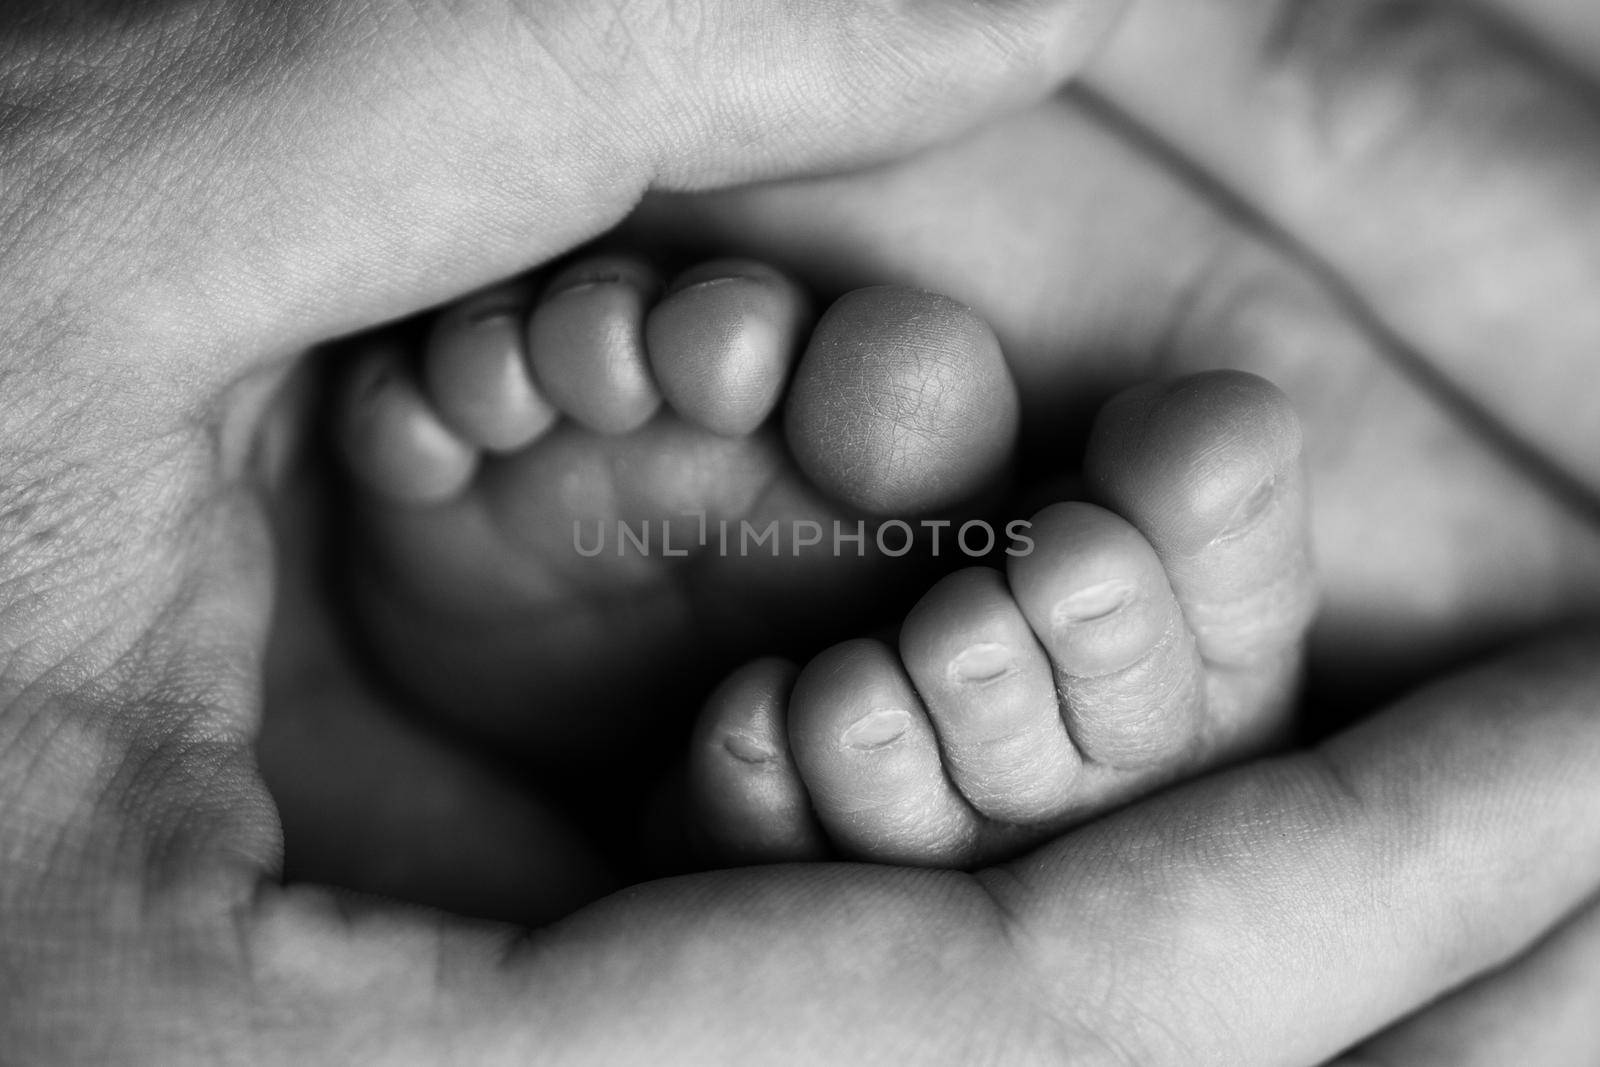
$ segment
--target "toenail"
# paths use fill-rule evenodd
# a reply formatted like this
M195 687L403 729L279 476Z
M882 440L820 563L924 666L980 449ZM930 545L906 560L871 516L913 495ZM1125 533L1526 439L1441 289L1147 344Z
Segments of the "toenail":
M1011 673L1013 666L1013 659L1009 647L996 643L980 643L969 647L954 657L949 664L950 679L958 684L967 683L984 684L994 682Z
M847 728L841 735L841 741L848 747L862 751L869 751L889 745L904 735L909 728L911 722L909 713L900 709L882 709L868 713Z
M1275 478L1269 478L1248 495L1237 507L1221 533L1213 543L1220 542L1242 535L1252 529L1268 511L1276 495L1277 482Z
M759 262L739 259L709 261L685 271L675 277L667 290L667 296L693 289L718 287L732 282L741 281L762 284L777 281L781 277L774 269Z
M575 280L552 287L544 294L547 299L577 294L607 286L626 284L627 279L618 274L608 276L585 278Z
M520 321L524 310L519 306L507 304L494 304L471 310L464 316L467 326L478 327L498 324L509 320L513 322Z
M771 762L777 758L778 753L773 747L745 734L731 734L723 741L726 751L740 761L751 764L759 764Z
M1136 587L1126 580L1113 579L1089 587L1072 594L1058 603L1054 613L1054 621L1059 625L1070 625L1096 621L1113 615L1131 602L1136 594Z
M721 276L697 280L686 283L679 282L674 284L669 290L667 295L674 295L685 292L715 289L737 282L754 280L743 276L733 275Z
M655 288L654 280L648 271L640 266L624 263L599 263L585 266L554 281L544 293L547 298L577 293L606 286L627 286L643 290Z

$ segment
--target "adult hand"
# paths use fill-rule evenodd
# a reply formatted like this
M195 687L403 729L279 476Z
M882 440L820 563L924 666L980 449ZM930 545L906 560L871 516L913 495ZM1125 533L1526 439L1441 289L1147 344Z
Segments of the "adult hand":
M688 1059L758 1047L815 1059L834 1051L1081 1052L1082 1056L1213 1055L1239 1061L1327 1052L1538 937L1595 883L1595 736L1582 711L1590 648L1550 652L1528 735L1507 735L1495 713L1532 684L1515 669L1474 716L1475 690L1445 692L1334 750L1334 776L1310 758L1203 785L1173 804L1042 854L1035 865L985 879L839 868L685 880L628 893L534 940L389 908L352 914L324 893L272 889L277 824L249 761L270 572L256 497L241 475L260 400L304 344L398 313L540 259L608 223L655 176L680 187L862 160L887 128L934 133L1047 77L1062 53L1021 63L1017 41L1071 37L1082 9L1030 7L1009 34L934 5L805 34L786 11L742 8L719 19L592 23L582 9L479 22L472 8L259 6L152 13L144 4L112 35L102 9L47 10L6 35L5 273L17 296L5 313L4 746L0 930L10 971L5 1047L20 1059L520 1058L673 1049ZM734 62L758 89L728 98L698 79L700 51L745 31L761 42ZM1450 901L1452 919L1476 925L1470 951L1438 930L1439 876L1463 866L1475 875ZM818 105L851 103L846 128L798 118L795 85ZM1302 951L1335 923L1348 923L1347 954ZM1172 974L1224 979L1229 1004ZM953 67L961 72L957 105L936 103ZM1133 930L1151 937L1147 954L1123 954ZM1316 985L1351 991L1328 1006ZM882 38L895 62L862 45ZM1355 982L1384 964L1384 983ZM1304 963L1284 976L1267 960Z
M648 188L687 189L855 165L903 151L1044 92L1078 65L1113 12L1110 0L928 0L907 4L477 2L370 4L346 0L168 3L7 4L0 16L0 593L0 941L7 977L0 1046L18 1061L286 1059L351 1053L583 1049L587 1034L565 1033L529 981L562 980L540 965L503 968L483 932L405 913L343 924L333 896L274 892L280 823L253 765L264 639L275 575L249 458L266 400L308 346L449 297L548 258L615 223Z
M1600 343L1593 293L1600 287L1600 157L1594 86L1600 81L1600 10L1568 0L1501 0L1474 8L1377 0L1236 4L1143 4L1077 86L1043 107L920 158L865 175L662 204L647 228L799 262L820 278L900 280L959 294L999 325L1045 445L1079 431L1057 414L1068 404L1091 410L1109 390L1151 374L1229 365L1266 374L1289 390L1306 422L1317 547L1329 594L1313 657L1323 690L1380 689L1482 649L1600 609L1600 556L1592 353ZM1596 1043L1591 1007L1600 985L1596 914L1593 908L1521 962L1375 1041L1364 1054L1379 1063L1587 1062Z

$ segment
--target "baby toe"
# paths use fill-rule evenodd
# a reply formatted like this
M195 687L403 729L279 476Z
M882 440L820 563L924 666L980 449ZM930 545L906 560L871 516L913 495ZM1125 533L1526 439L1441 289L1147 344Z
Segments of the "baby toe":
M1093 490L1143 531L1158 554L1211 677L1213 719L1224 733L1269 734L1282 723L1298 674L1302 643L1317 604L1299 423L1286 397L1265 380L1239 372L1213 372L1131 390L1106 406L1091 436L1086 470Z
M1032 551L1008 560L1009 585L1018 605L1052 661L1071 736L1086 758L1121 770L1163 765L1195 746L1204 698L1199 657L1158 557L1139 531L1116 515L1090 504L1064 503L1045 508L1031 520Z
M834 843L849 854L882 862L959 867L971 861L980 838L981 820L945 775L935 732L912 684L894 653L880 641L850 641L823 652L801 671L790 700L789 732L794 754L819 820Z
M470 296L441 312L432 326L423 361L422 381L441 419L462 438L486 450L509 451L524 447L550 428L559 414L531 379L526 350L526 296L521 285L507 285Z
M638 257L610 255L584 258L558 273L549 283L529 318L528 351L536 382L556 407L579 423L600 433L621 434L637 429L653 416L661 399L648 364L644 335L646 311L660 287L654 268Z
M690 813L694 835L709 860L726 865L814 860L826 855L826 841L812 811L809 797L789 749L787 708L797 669L785 660L763 659L738 669L711 694L699 718L690 750L689 771Z
M790 445L801 468L826 492L870 514L905 516L937 511L992 491L1010 462L1018 427L1018 397L994 333L976 314L956 301L922 290L885 286L854 291L833 304L820 320L801 359L786 405L786 428Z
M797 283L772 267L751 260L719 260L699 265L677 277L670 292L650 311L646 323L647 348L655 377L667 402L682 416L714 432L734 436L751 433L769 417L782 394L810 317L809 299Z
M947 772L973 807L992 820L1021 824L1045 822L1061 814L1073 801L1081 760L1061 716L1051 664L999 572L983 567L956 573L936 584L908 614L899 639L906 670L925 702L939 739Z
M369 491L396 503L419 505L439 504L456 496L469 484L477 467L478 451L444 424L412 377L399 349L387 342L373 342L353 363L339 396L335 435L351 477Z

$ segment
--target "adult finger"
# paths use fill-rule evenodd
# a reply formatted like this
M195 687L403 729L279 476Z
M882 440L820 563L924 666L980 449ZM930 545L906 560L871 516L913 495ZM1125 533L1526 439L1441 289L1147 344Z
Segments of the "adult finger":
M984 876L827 865L724 873L637 887L530 938L390 909L340 906L321 893L260 891L249 908L219 912L191 894L184 924L157 892L142 919L169 936L130 958L97 952L92 981L67 988L107 1010L92 1033L63 1011L62 981L21 985L11 1018L34 1021L8 1048L82 1053L96 1035L179 1062L223 1048L405 1062L449 1056L478 1063L534 1055L628 1061L647 1049L662 1062L859 1061L1066 1060L1152 1064L1316 1062L1535 944L1600 885L1600 724L1590 712L1600 673L1599 639L1587 636L1530 652L1429 690L1314 753L1269 761L1188 785ZM118 930L130 917L113 908L100 921ZM60 960L60 942L28 959Z
M1205 0L1139 5L1084 80L1114 108L1161 140L1343 277L1355 299L1515 436L1593 494L1600 494L1600 422L1594 418L1589 355L1600 341L1600 255L1592 238L1600 223L1600 113L1593 108L1593 89L1463 5L1402 0L1281 0L1252 4Z
M1341 1058L1332 1067L1494 1067L1510 1063L1540 1064L1544 1067L1584 1067L1594 1062L1596 1049L1600 1049L1600 1021L1593 1008L1600 1000L1600 904L1591 904L1540 945L1508 967L1455 993Z
M1181 788L1068 837L1008 867L976 876L833 866L743 872L640 887L552 928L516 958L570 1035L604 1057L621 1059L646 1035L684 1062L736 1061L756 1049L795 1060L895 1058L914 1062L1047 1061L1159 1064L1318 1062L1537 942L1600 885L1600 783L1591 772L1600 751L1600 723L1590 711L1600 672L1595 637L1539 649L1429 690L1314 753L1265 762ZM634 1007L625 1026L610 1008L615 996Z
M1095 886L1101 939L1092 955L1117 969L1116 985L1142 973L1202 973L1208 990L1186 1006L1167 1002L1145 1019L1153 1045L1184 1050L1190 1062L1251 1062L1240 1033L1266 1040L1273 1062L1315 1062L1341 1046L1344 1033L1369 1031L1520 951L1594 892L1600 852L1573 820L1600 792L1585 762L1595 757L1600 728L1590 708L1600 675L1593 636L1545 646L1423 691L1397 708L1335 739L1314 755L1260 766L1204 784L1206 808L1198 823L1187 823L1177 808L1196 800L1194 793L1149 805L1087 839L1106 851L1098 868L1071 839L1010 871L1012 930L1045 966L1082 947L1083 891ZM1069 864L1081 872L1075 902L1050 894ZM1143 841L1130 850L1113 835L1141 826L1162 844L1152 853ZM1523 793L1535 777L1548 782L1550 792ZM1110 930L1141 930L1134 945ZM1131 866L1106 876L1115 855ZM1151 1001L1125 1003L1149 1012Z
M211 1L197 5L39 6L0 30L0 114L6 195L8 283L22 293L49 293L54 318L82 328L115 320L121 353L134 350L137 332L186 358L189 372L234 377L243 365L437 302L547 258L612 225L651 187L698 188L858 164L911 149L1048 90L1077 68L1115 12L1120 0L920 0L904 4L871 0L659 0L608 6L577 0L438 0L402 5L313 0L276 4Z

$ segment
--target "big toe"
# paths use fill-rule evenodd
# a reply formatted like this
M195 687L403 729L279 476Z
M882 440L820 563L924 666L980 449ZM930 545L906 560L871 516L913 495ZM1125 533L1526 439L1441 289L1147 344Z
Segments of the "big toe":
M1267 380L1227 370L1132 389L1106 405L1092 433L1085 468L1092 491L1140 529L1157 553L1207 669L1213 715L1219 727L1257 733L1268 730L1267 717L1281 718L1299 670L1301 644L1317 604L1298 419L1286 397Z
M862 511L880 516L925 514L970 500L993 487L1009 463L1018 431L1018 396L994 333L974 312L954 300L922 290L885 286L852 291L832 305L819 322L802 357L786 406L788 441L799 465L825 492Z

